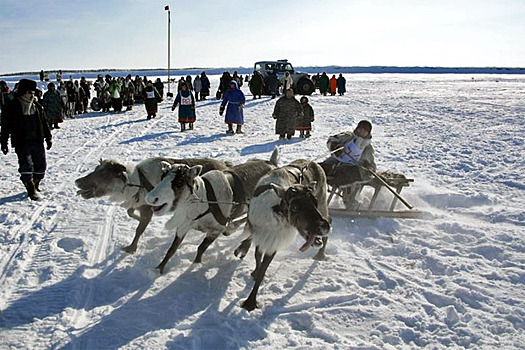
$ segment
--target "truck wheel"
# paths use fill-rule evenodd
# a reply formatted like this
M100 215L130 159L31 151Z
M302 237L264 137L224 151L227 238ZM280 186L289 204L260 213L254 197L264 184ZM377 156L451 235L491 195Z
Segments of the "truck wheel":
M311 95L314 91L315 90L314 85L312 81L306 78L301 78L296 85L297 92L302 95Z

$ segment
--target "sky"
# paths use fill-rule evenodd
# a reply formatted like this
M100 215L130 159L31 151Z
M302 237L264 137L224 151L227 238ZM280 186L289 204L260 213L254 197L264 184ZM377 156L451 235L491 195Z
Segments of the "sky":
M374 66L525 67L525 20L525 1L521 0L306 0L228 0L152 0L71 0L39 1L0 0L0 73L62 69L139 68L167 68L167 12L163 8L169 4L171 11L171 68L210 67L250 67L258 60L288 59L296 66Z

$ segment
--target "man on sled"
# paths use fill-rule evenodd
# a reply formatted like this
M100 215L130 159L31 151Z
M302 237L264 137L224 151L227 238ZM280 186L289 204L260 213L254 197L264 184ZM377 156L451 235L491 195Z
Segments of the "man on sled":
M373 177L369 170L376 171L376 166L374 158L374 149L371 143L372 136L371 135L372 125L369 121L363 120L358 123L356 129L352 132L345 132L330 136L327 142L327 146L332 154L329 158L320 163L327 176L327 182L330 186L335 187L346 185L359 181L368 181Z

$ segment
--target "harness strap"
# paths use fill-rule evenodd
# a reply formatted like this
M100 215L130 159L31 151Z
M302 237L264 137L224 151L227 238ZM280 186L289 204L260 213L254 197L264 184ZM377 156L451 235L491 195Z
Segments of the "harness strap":
M141 170L139 167L138 171L140 183L145 189L149 192L154 189L154 187Z
M303 171L305 170L301 168L293 165L288 165L286 170L294 177L298 184L302 184L304 180L304 176Z
M272 188L271 187L269 184L265 184L267 185L263 185L256 188L254 192L253 198L254 198L260 195L266 191Z
M243 206L246 204L246 194L242 179L236 173L230 172L226 170L226 177L233 192L233 206L230 214L230 218L235 218L241 215Z
M202 178L203 182L204 182L207 196L207 198L210 202L208 211L212 213L217 222L223 226L226 226L230 219L224 216L221 210L219 205L216 203L217 199L212 186L210 182L206 178ZM199 215L201 217L207 214L207 213Z

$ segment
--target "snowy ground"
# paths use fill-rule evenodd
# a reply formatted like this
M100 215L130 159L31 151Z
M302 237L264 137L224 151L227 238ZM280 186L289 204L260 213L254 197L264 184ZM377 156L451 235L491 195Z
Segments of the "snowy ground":
M252 100L246 86L245 135L226 136L215 98L198 104L196 130L181 134L168 102L160 105L159 118L146 122L143 105L136 105L132 112L115 114L91 113L63 122L61 130L55 131L53 147L48 153L48 170L42 202L28 201L17 175L17 159L13 152L1 157L0 180L0 348L135 349L340 348L382 349L387 348L519 348L525 345L525 180L525 77L499 75L347 75L349 93L343 97L311 96L311 103L316 113L313 136L306 140L277 141L273 132L272 99ZM160 277L154 269L171 243L173 234L162 229L167 217L154 217L133 256L119 250L131 242L136 224L121 207L104 199L84 200L75 194L74 180L92 170L101 158L112 158L131 164L150 156L209 157L240 163L254 157L268 159L274 146L280 147L282 165L299 157L320 160L326 157L325 141L330 134L355 127L359 119L372 119L378 169L402 172L416 181L402 193L407 200L426 213L421 220L384 219L371 220L334 217L327 262L313 261L313 251L300 253L301 238L275 258L258 295L261 308L249 313L239 306L252 288L250 272L255 262L251 253L242 261L232 255L241 233L220 238L206 251L201 266L190 263L204 234L192 231ZM219 76L212 76L214 93Z

